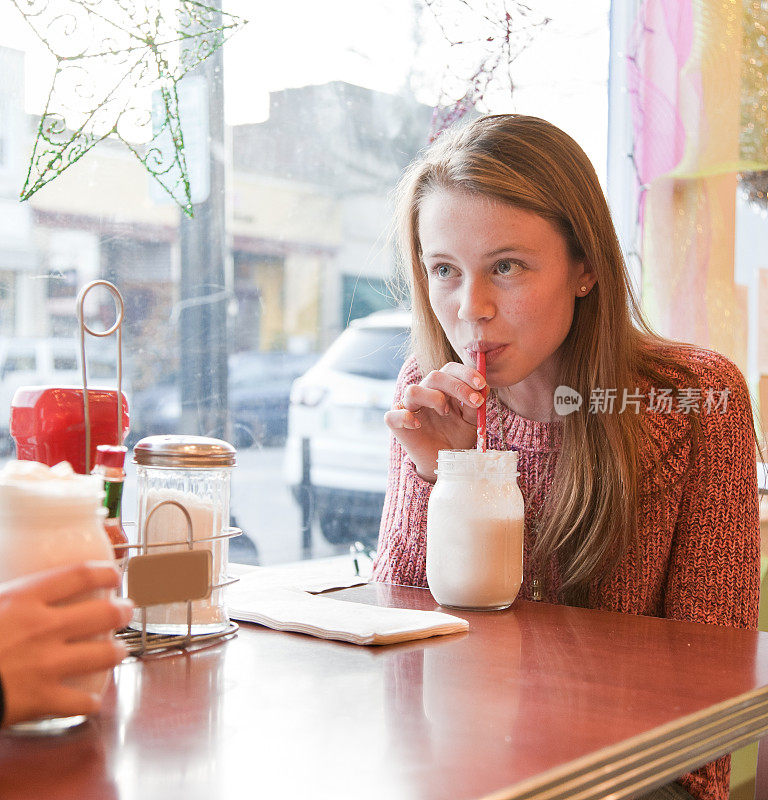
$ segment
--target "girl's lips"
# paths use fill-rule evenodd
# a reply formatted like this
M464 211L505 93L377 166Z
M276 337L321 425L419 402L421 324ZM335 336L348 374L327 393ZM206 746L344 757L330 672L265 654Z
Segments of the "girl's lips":
M487 349L484 345L476 349L466 348L466 351L469 355L471 360L476 364L477 362L476 355L479 350L485 352L486 360L486 366L491 364L501 355L508 345L504 344L499 345L495 345Z

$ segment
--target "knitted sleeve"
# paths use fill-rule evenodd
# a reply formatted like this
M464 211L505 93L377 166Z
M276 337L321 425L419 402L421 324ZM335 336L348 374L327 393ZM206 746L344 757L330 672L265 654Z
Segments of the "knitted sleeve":
M736 366L719 354L700 350L692 357L691 366L701 381L700 421L703 435L699 450L690 467L680 504L671 551L665 600L665 616L702 623L756 629L758 616L760 557L759 517L756 470L756 454L750 396L744 379Z
M758 617L760 556L759 521L756 469L756 453L750 397L743 377L736 366L719 354L701 350L691 357L690 365L700 379L702 440L687 477L674 533L665 599L665 616L703 623L756 629ZM694 797L704 800L725 800L728 796L731 757L725 756L679 778L681 785Z
M432 485L417 474L414 464L395 438L391 435L389 474L376 557L374 562L373 573L374 580L391 583L426 587L426 525L427 507ZM397 381L394 402L400 401L407 386L419 382L421 378L415 359L411 358L405 362Z

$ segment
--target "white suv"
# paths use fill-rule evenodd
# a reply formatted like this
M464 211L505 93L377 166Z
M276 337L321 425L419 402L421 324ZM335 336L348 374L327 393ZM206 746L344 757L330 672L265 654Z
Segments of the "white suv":
M304 491L308 492L313 514L318 520L324 537L333 544L360 541L372 548L376 543L386 487L389 453L389 433L382 416L391 407L397 376L406 355L410 330L410 313L402 311L380 311L352 322L312 368L294 382L291 393L285 466L287 481L299 503Z

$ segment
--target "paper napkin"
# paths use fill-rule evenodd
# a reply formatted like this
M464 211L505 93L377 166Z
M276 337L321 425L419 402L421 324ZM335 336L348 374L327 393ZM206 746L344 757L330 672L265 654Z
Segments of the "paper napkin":
M303 633L322 638L339 640L361 645L381 645L465 631L469 628L468 621L441 612L388 608L312 595L300 591L270 586L262 590L250 588L228 594L228 611L232 619L257 623L278 630Z
M227 589L230 594L276 587L298 590L315 594L335 589L350 588L368 583L368 577L353 574L352 566L348 559L342 559L338 558L318 559L291 565L263 567L249 567L241 571L233 569L233 564L228 568L238 576L238 582Z

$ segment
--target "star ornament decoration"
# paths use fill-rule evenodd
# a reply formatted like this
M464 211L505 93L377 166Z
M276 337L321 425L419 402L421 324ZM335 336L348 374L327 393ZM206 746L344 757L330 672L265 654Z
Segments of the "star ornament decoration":
M247 21L195 0L11 0L56 60L56 71L38 129L21 198L25 201L107 137L115 137L124 143L187 215L192 216L192 197L179 109L179 81L225 43Z

